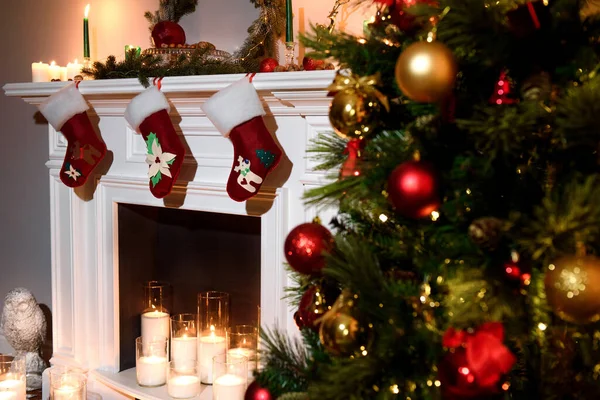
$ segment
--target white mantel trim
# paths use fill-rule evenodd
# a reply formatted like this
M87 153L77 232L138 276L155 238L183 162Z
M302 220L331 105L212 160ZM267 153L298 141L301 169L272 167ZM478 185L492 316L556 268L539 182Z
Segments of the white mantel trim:
M284 92L288 91L293 92L316 90L321 92L330 85L335 75L335 71L327 70L325 71L305 71L257 74L253 82L258 91ZM214 93L241 79L244 74L231 74L227 75L214 75L171 77L164 78L162 82L162 90L166 93ZM137 79L116 79L83 81L78 87L83 95L134 95L143 92L144 88ZM40 83L8 83L3 88L7 97L21 97L29 103L36 104L68 84L68 82L44 82Z

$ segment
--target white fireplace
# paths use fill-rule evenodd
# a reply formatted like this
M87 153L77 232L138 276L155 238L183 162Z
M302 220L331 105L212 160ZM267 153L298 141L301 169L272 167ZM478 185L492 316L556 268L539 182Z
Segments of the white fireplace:
M333 211L306 208L301 199L305 190L319 185L325 180L323 173L314 170L315 162L307 157L306 149L317 133L330 130L328 111L330 102L326 89L334 77L333 71L260 74L253 80L268 112L266 123L286 155L255 197L244 203L238 203L228 198L225 187L233 159L232 144L220 135L200 109L200 105L212 95L242 77L238 75L179 77L163 79L162 88L172 105L171 117L182 138L187 153L180 177L171 196L159 201L149 192L144 140L128 127L123 115L128 102L144 89L136 79L98 81L84 81L79 88L91 105L90 116L99 129L110 153L99 167L97 179L90 179L86 186L73 190L63 185L58 176L67 145L61 134L49 127L49 171L52 250L52 300L53 364L81 367L89 371L89 388L106 399L167 399L166 388L146 389L135 384L135 371L123 368L121 354L123 333L120 324L120 267L136 263L135 252L124 255L118 244L131 242L118 236L124 230L119 214L141 207L208 213L213 224L248 225L254 236L250 242L259 247L250 258L251 249L231 244L222 248L230 253L225 281L235 273L235 256L239 257L239 269L253 268L244 264L253 257L258 273L255 296L260 302L262 326L284 328L291 336L297 333L291 310L283 299L284 288L291 284L284 268L283 243L288 232L298 224L311 220L318 213L326 223ZM65 84L59 83L8 84L4 88L6 96L22 97L28 103L37 105ZM195 252L199 268L219 268L217 256L204 263ZM199 288L206 286L200 269L193 274ZM210 286L218 291L218 275L211 273ZM210 388L206 387L198 399L211 399ZM231 219L236 216L254 219L240 224ZM166 263L164 257L158 257L154 265L159 268ZM187 291L193 283L187 282Z

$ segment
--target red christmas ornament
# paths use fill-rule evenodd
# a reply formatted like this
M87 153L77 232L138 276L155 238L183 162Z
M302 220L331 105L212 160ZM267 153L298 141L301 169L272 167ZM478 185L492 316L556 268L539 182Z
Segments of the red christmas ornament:
M284 249L287 261L294 270L300 273L308 275L318 274L325 265L325 259L323 253L331 251L333 247L333 236L326 228L317 223L306 223L298 226L292 230L286 239Z
M275 70L279 65L278 61L272 58L265 58L260 62L259 67L259 72L266 72L264 73L274 72Z
M304 321L303 321L299 311L296 311L293 315L293 317L297 327L301 330L302 329L305 327Z
M324 65L324 60L316 60L309 57L304 57L303 59L302 66L303 64L303 69L307 71L311 71L315 70L319 67L323 67Z
M156 24L153 28L151 35L154 41L155 47L158 48L162 47L163 44L168 45L182 45L186 43L186 37L185 32L182 27L178 24L174 22L170 21L163 21Z
M362 151L365 145L365 141L360 139L351 139L348 143L343 153L348 155L346 160L342 166L340 173L340 178L355 177L360 176L361 173L358 165L360 161Z
M495 86L494 92L491 97L489 101L491 104L502 105L504 104L507 105L515 103L515 100L509 97L511 90L511 86L508 78L505 72L506 71L502 71L500 77Z
M257 381L255 381L249 385L244 396L244 400L274 400L274 398L271 394L269 390L260 386Z
M389 199L398 212L402 215L409 218L422 218L428 216L439 207L440 201L437 174L432 165L423 161L409 161L401 164L393 171L388 180L388 187Z
M508 373L516 362L516 358L504 344L504 329L502 324L497 322L483 324L472 333L449 328L443 336L443 346L452 349L444 358L438 366L439 378L442 383L443 399L490 399L501 393L501 378Z
M520 257L517 251L512 250L511 253L511 260L503 265L505 275L508 279L512 281L517 282L524 286L528 286L531 282L531 273L526 271L520 264Z

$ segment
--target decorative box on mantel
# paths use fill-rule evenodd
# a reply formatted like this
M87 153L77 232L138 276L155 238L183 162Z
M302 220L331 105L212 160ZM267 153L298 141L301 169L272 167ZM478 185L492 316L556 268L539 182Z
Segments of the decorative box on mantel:
M90 116L108 146L109 153L97 170L98 176L74 191L62 184L58 176L65 153L66 143L62 135L49 128L49 159L52 254L52 299L53 365L80 366L89 371L89 389L108 399L167 399L166 387L145 390L137 385L130 357L139 320L142 278L168 278L182 294L180 299L175 296L174 312L195 312L195 292L202 290L225 290L232 293L232 319L253 315L243 310L254 310L260 305L261 326L279 326L292 335L298 334L291 311L283 299L285 287L291 284L284 268L283 243L288 232L296 225L311 220L318 211L304 206L302 199L304 191L322 183L323 174L314 170L315 163L305 154L310 141L320 132L329 130L327 88L335 76L333 71L258 74L253 81L268 112L265 122L286 154L255 197L242 204L228 198L225 187L232 163L233 148L229 140L223 138L202 112L200 106L213 94L244 76L240 75L173 77L162 80L162 89L172 105L171 117L182 138L187 154L180 176L171 196L159 201L149 192L144 140L129 128L124 118L124 111L131 99L144 89L136 79L85 81L78 88L91 105ZM6 94L36 105L66 84L58 82L7 84L4 88ZM204 387L199 399L212 399L210 387ZM318 212L325 223L331 215L331 210Z

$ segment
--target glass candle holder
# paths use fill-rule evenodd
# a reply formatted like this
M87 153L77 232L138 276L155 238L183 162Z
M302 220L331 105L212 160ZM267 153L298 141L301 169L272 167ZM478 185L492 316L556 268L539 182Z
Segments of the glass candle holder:
M66 367L52 367L49 372L50 380L50 400L86 400L87 396L87 376L79 369L73 369Z
M141 317L141 333L143 337L163 336L169 339L170 333L170 318L169 314L171 297L171 286L168 282L154 281L148 281L144 285L143 309Z
M138 385L145 387L157 387L166 384L168 363L168 339L162 336L148 338L138 337L136 340L136 376Z
M234 356L242 356L248 358L248 378L250 382L253 378L253 373L258 367L258 360L257 356L258 352L258 328L252 325L235 325L227 330L227 339L228 347L227 354Z
M202 383L207 384L212 384L213 380L212 367L213 369L213 356L220 355L226 353L226 330L229 325L229 293L211 291L198 294L198 359L200 367L200 374Z
M171 317L171 360L176 362L180 361L185 362L190 360L195 362L197 359L197 325L198 323L196 314L177 314Z
M25 400L26 396L26 380L25 357L16 357L0 354L0 399L5 400Z
M171 398L182 399L191 398L197 396L200 392L200 381L196 362L188 360L189 361L171 361L169 364L169 370L167 386L168 394Z
M213 400L244 400L244 398L248 382L247 380L248 372L248 361L247 357L225 354L213 357L213 373L214 377L213 390Z

